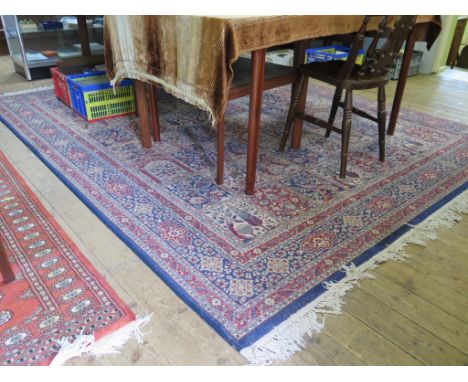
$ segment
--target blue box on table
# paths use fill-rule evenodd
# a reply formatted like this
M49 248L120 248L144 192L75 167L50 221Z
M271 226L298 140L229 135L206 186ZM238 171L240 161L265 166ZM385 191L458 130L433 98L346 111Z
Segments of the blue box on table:
M323 62L337 60L346 60L348 57L351 48L342 46L333 45L329 46L314 48L310 48L306 50L306 63L315 62ZM364 55L363 49L359 49L356 61L357 64L361 65L363 61Z

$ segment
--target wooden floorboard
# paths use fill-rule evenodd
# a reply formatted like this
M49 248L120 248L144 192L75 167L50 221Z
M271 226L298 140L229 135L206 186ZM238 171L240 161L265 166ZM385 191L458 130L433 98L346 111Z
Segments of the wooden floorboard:
M293 358L281 364L288 365L295 365L299 364L304 365L318 365L329 366L342 365L351 366L366 365L365 361L353 352L327 333L323 333L319 336L316 336L306 339L306 346L307 351L299 352Z
M449 229L440 229L437 240L431 241L425 246L409 245L405 251L412 257L405 263L390 262L381 265L373 272L375 279L363 281L346 296L343 314L327 316L323 333L307 339L305 349L280 365L409 365L432 364L437 365L468 364L468 299L466 291L468 280L468 218L465 214L462 220ZM69 365L241 365L247 362L184 303L159 279L24 146L8 129L0 126L0 148L14 164L44 204L100 273L104 276L120 297L139 315L154 312L151 321L144 330L148 332L142 345L130 340L120 355L97 358L84 357L68 361ZM442 76L416 76L408 79L407 90L401 106L460 122L468 121L468 83ZM7 58L0 57L0 93L20 90L38 86L51 85L51 81L26 82L20 76L12 74ZM396 82L391 81L388 87L388 100L392 97ZM375 98L375 92L358 92L369 98Z
M383 277L378 283L364 281L360 284L360 288L400 314L431 333L440 339L442 339L466 355L468 355L468 344L466 340L468 337L468 324L454 317L440 308L390 280Z
M406 264L390 262L382 265L375 270L378 276L382 275L411 292L417 295L423 299L441 309L465 323L468 323L468 302L465 295L436 282L410 266L411 260ZM376 277L375 284L379 283L380 277Z
M434 335L420 325L408 319L401 313L383 303L380 299L376 298L359 287L353 290L346 298L345 311L379 333L389 341L421 362L427 365L459 365L468 362L468 357L445 341Z
M322 335L327 334L337 340L344 347L351 351L368 365L417 365L422 364L418 360L389 341L378 332L368 326L361 321L345 311L341 315L341 319L345 319L346 325L343 325L343 320L337 320L332 317L327 318L323 334L316 337L320 338Z

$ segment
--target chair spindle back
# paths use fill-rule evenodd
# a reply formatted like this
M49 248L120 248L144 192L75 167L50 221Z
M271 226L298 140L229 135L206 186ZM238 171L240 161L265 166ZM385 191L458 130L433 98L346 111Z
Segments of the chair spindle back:
M398 53L416 21L416 16L406 16L397 16L393 25L389 25L389 16L381 16L377 29L373 34L373 38L366 53L363 63L358 70L358 76L364 78L369 78L387 75L388 68L393 65L395 55ZM355 62L360 49L362 48L365 35L369 22L373 16L365 16L361 27L354 38L348 58L338 74L338 79L343 80L348 79L357 66ZM387 38L381 48L377 48L380 38Z
M370 77L385 76L389 68L393 65L396 54L397 55L410 32L414 27L416 20L416 16L403 15L405 16L398 16L392 27L387 25L388 20L388 16L383 16L380 23L376 34L366 54L363 64L359 70L359 75ZM378 41L382 36L387 38L384 44L377 50L377 45Z

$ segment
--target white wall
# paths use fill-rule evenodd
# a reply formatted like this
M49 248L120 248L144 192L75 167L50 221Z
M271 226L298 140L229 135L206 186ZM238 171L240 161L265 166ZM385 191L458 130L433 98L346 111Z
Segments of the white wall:
M416 42L415 49L425 52L424 53L419 71L419 73L426 73L424 74L436 73L446 66L447 59L454 33L458 16L452 16L446 15L442 17L442 30L436 41L432 46L430 51L427 50L425 42Z

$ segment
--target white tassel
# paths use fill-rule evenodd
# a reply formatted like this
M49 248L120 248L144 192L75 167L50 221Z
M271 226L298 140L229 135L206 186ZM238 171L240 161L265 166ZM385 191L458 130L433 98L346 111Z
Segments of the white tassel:
M468 213L468 192L464 192L441 209L430 216L369 260L357 267L353 264L343 267L342 271L346 273L345 277L337 282L329 282L323 284L327 290L316 299L295 313L253 344L239 351L252 365L270 365L282 360L288 359L303 348L307 337L320 332L323 328L325 319L327 314L340 314L346 293L363 279L375 277L368 272L380 264L389 261L406 261L410 256L406 254L404 248L409 243L424 245L427 241L437 239L437 231L441 228L449 228L461 219L461 213Z
M148 334L141 331L142 327L146 325L150 320L152 314L141 317L137 316L136 320L95 342L94 334L86 335L79 335L73 342L69 342L68 338L62 338L56 342L60 345L60 349L51 363L51 366L58 366L62 365L68 360L74 357L82 356L86 355L99 357L103 355L120 353L121 349L130 338L135 338L138 343L142 343L144 335Z
M363 279L370 279L374 278L371 274L365 273L360 269L357 268L353 263L348 266L344 266L342 270L346 275L343 279L337 282L324 282L323 284L327 290L324 294L325 296L321 298L321 296L317 299L313 310L317 313L330 313L339 314L341 311L341 307L343 303L343 299L347 292L350 290Z
M307 337L322 330L323 326L323 320L321 321L313 310L306 306L294 314L281 324L268 333L253 345L241 350L240 353L254 365L270 365L282 360L286 360L305 346L305 341Z

